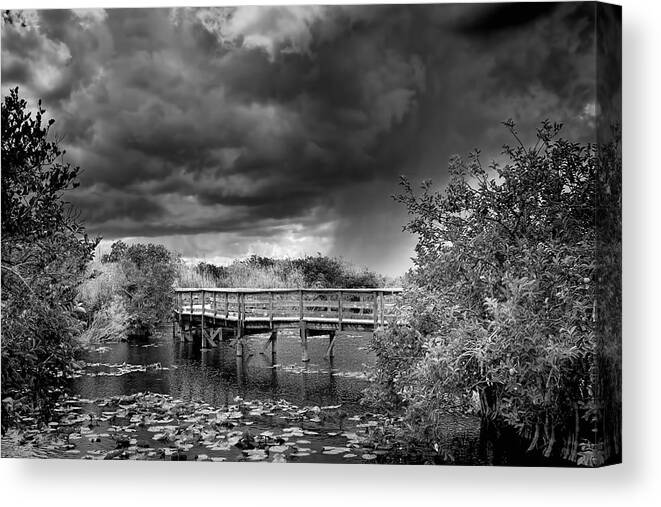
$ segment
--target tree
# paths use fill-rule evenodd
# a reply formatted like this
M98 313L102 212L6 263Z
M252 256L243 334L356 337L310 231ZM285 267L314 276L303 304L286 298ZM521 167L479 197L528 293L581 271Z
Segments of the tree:
M111 245L111 252L101 260L105 262L115 262L119 264L124 276L124 285L121 290L124 304L129 316L128 323L128 335L148 335L153 332L156 326L171 316L172 308L173 287L176 274L177 259L168 249L161 245L147 244L135 244L128 246L120 240Z
M382 398L404 404L415 438L432 448L443 437L435 420L447 407L447 395L453 395L467 403L475 393L479 398L482 416L487 425L514 427L529 444L529 449L587 464L600 464L606 458L595 439L599 404L595 396L595 286L596 258L595 197L598 170L613 163L602 159L595 145L581 145L557 138L562 126L545 122L537 132L537 144L528 148L520 142L513 122L505 124L519 144L503 149L510 162L483 168L477 150L465 161L456 156L450 163L450 180L444 192L435 192L428 180L422 184L422 193L418 196L407 179L401 181L403 192L395 199L405 205L412 218L405 228L418 236L412 287L404 294L399 322L376 339L377 379Z
M65 152L59 148L58 142L51 140L50 129L55 121L51 119L44 125L44 110L39 103L34 115L27 110L27 102L19 97L17 87L4 98L2 105L2 219L1 223L2 281L2 426L4 431L8 425L35 414L45 416L62 389L66 374L72 366L76 346L73 338L81 329L74 302L77 287L83 279L86 264L91 258L97 242L87 236L74 211L63 199L65 192L77 187L78 167L73 167L63 159Z

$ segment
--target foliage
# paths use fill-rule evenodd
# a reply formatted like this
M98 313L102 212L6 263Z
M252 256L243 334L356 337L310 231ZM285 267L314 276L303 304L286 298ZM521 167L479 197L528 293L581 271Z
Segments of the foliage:
M301 272L297 269L289 259L271 259L263 257L252 256L244 260L237 260L225 268L225 275L220 281L222 286L229 287L287 288L304 286L304 279Z
M29 112L27 102L19 97L17 87L2 102L2 239L2 430L34 415L45 417L64 386L67 373L75 366L74 357L76 349L74 338L82 326L75 302L76 288L84 278L86 264L91 258L97 242L88 238L69 205L63 201L63 194L77 186L78 169L63 161L64 153L50 134L54 119L44 123L41 101L35 112Z
M383 277L366 269L359 271L352 265L341 259L318 255L316 256L307 256L303 258L294 260L294 265L302 271L305 278L305 282L308 287L331 287L354 288L372 288L383 286Z
M78 301L85 310L87 322L89 324L97 312L107 307L117 295L121 293L126 283L126 277L118 262L104 262L92 261L87 268L87 275L85 281L78 287Z
M214 281L213 283L214 285L228 276L228 269L224 266L219 266L209 263L204 262L200 262L195 267L194 271L199 275L207 278ZM195 287L208 286L205 284L199 285L197 284L185 285L191 287Z
M205 263L200 263L197 265L190 264L180 259L177 265L177 273L175 279L175 285L178 287L219 287L220 276L216 274L221 270L224 270L224 267Z
M369 288L383 286L386 281L383 277L366 269L360 269L341 259L318 255L294 259L276 259L253 255L245 259L235 261L228 266L219 266L204 262L200 262L193 268L182 262L179 267L178 284L182 287L250 287L273 288L320 287Z
M104 264L113 263L117 263L121 262L125 255L128 248L127 244L120 240L115 242L111 245L111 249L109 253L106 253L101 256L101 263Z
M89 323L78 339L83 343L94 343L115 342L126 338L130 317L125 307L123 299L120 295L115 294L105 305L94 312Z
M110 254L103 257L102 262L116 262L122 271L125 281L121 289L120 294L124 301L124 306L128 314L127 331L129 335L147 335L152 333L156 326L170 317L173 306L173 296L172 289L174 285L178 260L166 247L159 245L138 243L129 246L118 240L112 245Z
M435 419L445 408L450 393L468 405L474 393L479 397L482 415L489 424L513 426L529 443L529 448L577 461L580 440L592 435L594 384L595 325L593 312L595 301L595 185L598 169L604 165L595 146L585 146L557 138L561 125L544 122L537 133L538 142L533 146L505 146L504 153L510 162L483 168L477 151L465 161L456 156L450 163L450 180L444 192L435 192L429 181L422 183L422 193L417 196L408 180L402 179L403 193L395 199L405 205L412 217L405 229L419 236L411 287L405 292L397 322L373 342L378 355L376 396L405 406L408 421L415 421L415 437L432 447L439 440ZM513 122L505 123L518 142Z
M129 318L122 295L123 289L126 284L126 277L118 262L102 263L95 261L88 265L86 280L81 285L78 289L78 301L85 312L86 328L78 339L83 343L92 343L112 341L120 341L126 337Z

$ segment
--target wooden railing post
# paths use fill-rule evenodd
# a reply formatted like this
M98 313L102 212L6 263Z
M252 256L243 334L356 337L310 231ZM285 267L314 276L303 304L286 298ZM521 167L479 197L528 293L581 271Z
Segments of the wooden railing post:
M190 315L191 323L192 325L193 307L193 291L191 290L189 294L190 294Z
M343 307L342 301L343 303L343 293L340 289L340 291L338 291L338 326L340 331L342 331L342 326L343 310L342 305Z
M226 320L229 316L229 294L228 292L224 292L224 297L225 315Z
M205 292L203 289L201 292L202 305L201 306L201 347L202 349L206 348L205 325Z
M302 321L304 317L304 313L303 296L303 291L301 290L299 290L299 319Z
M213 295L213 311L214 323L216 318L217 312L217 294L214 290Z
M383 291L379 291L379 306L380 310L379 315L380 325L384 327L384 293Z
M273 328L273 323L274 303L274 295L272 291L270 291L269 294L269 321L271 329Z
M379 292L375 291L372 293L373 301L373 312L374 326L374 330L378 329L377 328L378 322L378 293Z
M243 293L237 293L237 332L236 353L237 357L242 357L244 352L244 330L245 308L245 298Z

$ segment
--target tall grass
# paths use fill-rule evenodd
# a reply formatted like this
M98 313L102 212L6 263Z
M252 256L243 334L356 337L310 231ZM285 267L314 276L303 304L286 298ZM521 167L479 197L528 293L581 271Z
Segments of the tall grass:
M127 335L127 326L129 319L129 315L126 310L121 296L115 295L106 306L94 312L92 319L88 326L79 336L79 340L83 343L100 343L123 340Z
M214 277L197 269L196 266L180 261L177 266L177 271L175 279L175 286L179 288L196 288L219 287L218 280Z
M183 262L179 263L176 285L180 287L220 287L243 288L294 288L306 286L304 273L294 265L292 261L279 261L273 265L267 266L252 265L241 262L236 262L224 268L220 276L214 276L199 269L195 266Z
M79 340L84 343L97 343L109 341L118 341L126 336L126 327L129 317L121 296L126 279L119 263L108 263L92 262L88 267L87 280L78 288L78 300L86 310L88 317L87 328L79 335Z
M87 276L85 282L78 288L78 299L88 311L95 311L100 309L109 304L115 294L119 293L126 281L126 278L119 263L102 263L95 261L89 264L87 271Z

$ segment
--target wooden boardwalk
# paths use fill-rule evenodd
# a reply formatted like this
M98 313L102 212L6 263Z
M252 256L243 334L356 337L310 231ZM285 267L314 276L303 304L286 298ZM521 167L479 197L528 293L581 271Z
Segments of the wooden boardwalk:
M250 289L228 288L177 288L176 293L175 323L179 329L178 333L182 341L192 341L194 332L199 333L202 348L214 347L224 338L224 331L236 340L236 356L243 356L247 335L271 333L263 350L271 346L271 352L275 354L278 330L292 328L299 328L303 361L309 361L308 348L308 336L328 335L329 341L326 357L332 357L337 333L344 331L373 332L386 325L392 316L395 305L396 295L401 292L401 288L355 289Z

